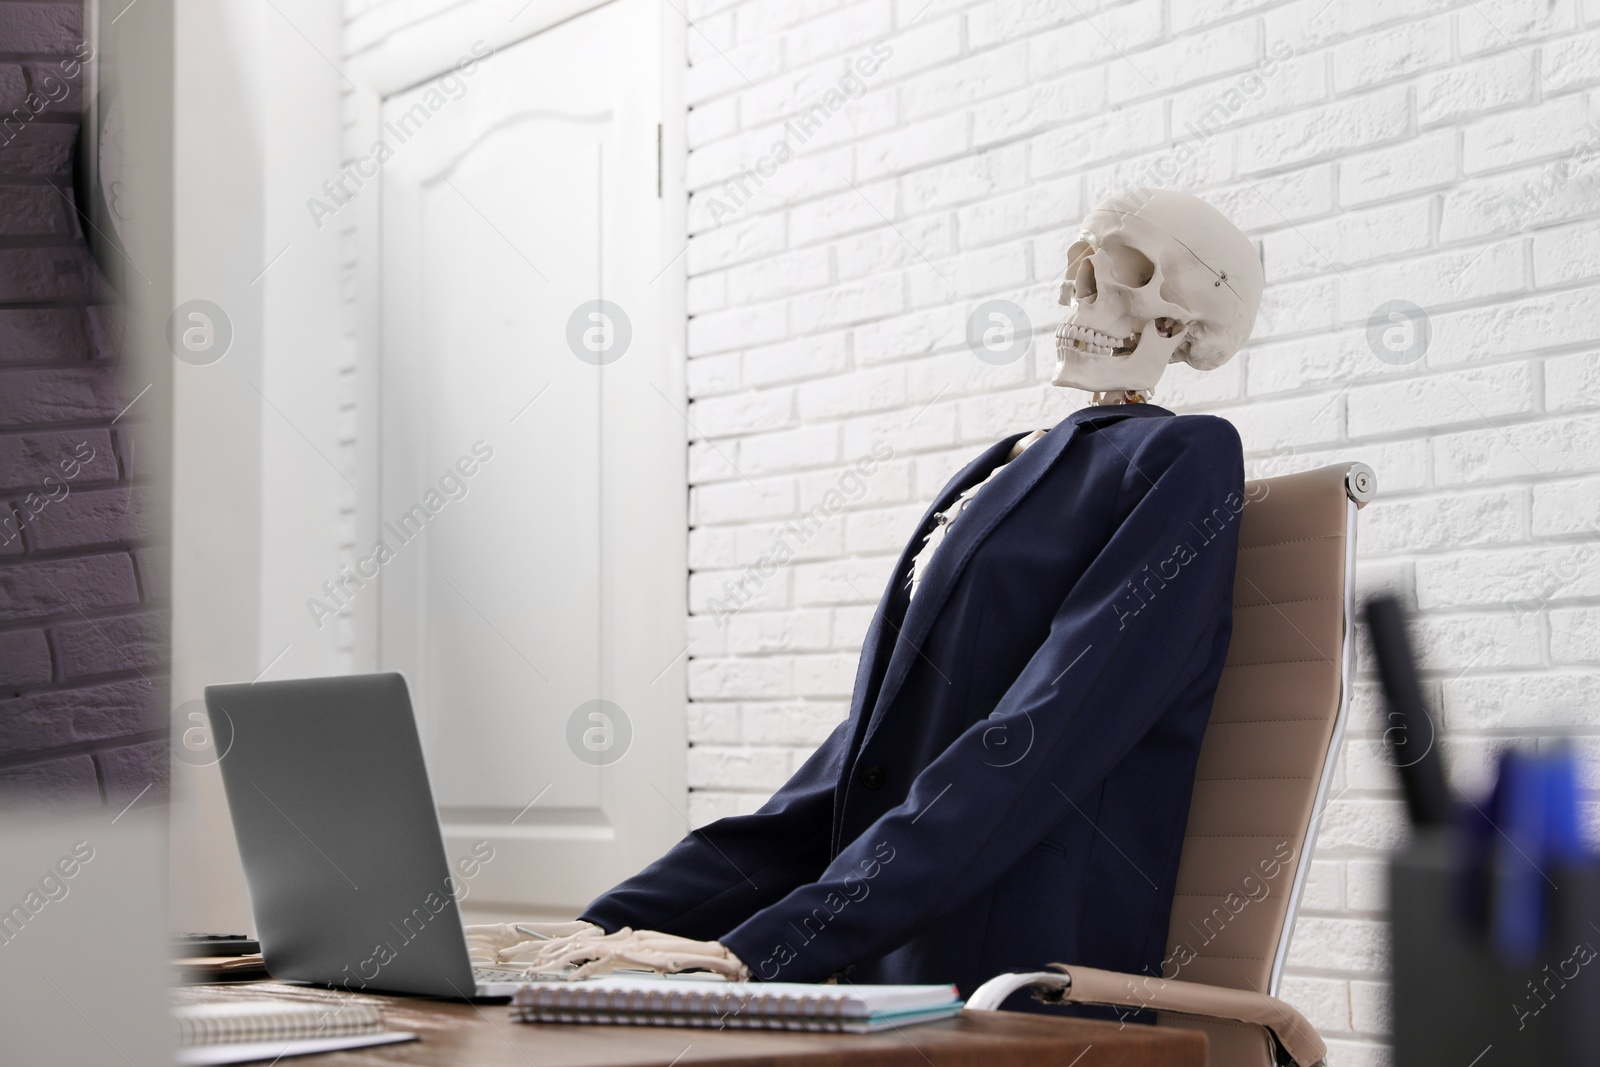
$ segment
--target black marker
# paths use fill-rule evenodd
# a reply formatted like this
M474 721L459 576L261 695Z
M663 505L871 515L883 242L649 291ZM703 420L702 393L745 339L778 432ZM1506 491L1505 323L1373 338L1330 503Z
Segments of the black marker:
M1411 821L1417 827L1447 826L1451 821L1454 805L1448 788L1436 725L1424 705L1415 663L1405 629L1405 613L1398 601L1388 595L1367 600L1365 610L1388 708L1388 727L1383 734L1399 771Z

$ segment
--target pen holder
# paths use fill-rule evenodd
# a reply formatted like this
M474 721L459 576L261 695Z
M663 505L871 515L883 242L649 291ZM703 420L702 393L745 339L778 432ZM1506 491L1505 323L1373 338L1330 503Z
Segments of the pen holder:
M1418 833L1411 846L1391 856L1389 918L1392 958L1395 1059L1397 1067L1491 1067L1534 1064L1600 1064L1600 865L1590 863L1544 871L1552 886L1543 943L1531 964L1511 966L1494 953L1486 937L1467 928L1457 905L1458 869L1449 832Z

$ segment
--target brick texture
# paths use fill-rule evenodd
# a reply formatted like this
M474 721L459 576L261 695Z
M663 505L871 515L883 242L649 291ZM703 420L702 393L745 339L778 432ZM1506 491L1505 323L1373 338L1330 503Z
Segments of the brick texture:
M107 804L120 808L137 802L148 803L166 800L170 773L170 752L164 740L109 749L97 753L94 758L104 790Z
M8 118L0 132L0 806L55 808L124 806L144 789L143 803L166 797L167 572L161 525L149 504L150 473L130 463L141 415L120 372L122 315L81 234L73 203L72 146L82 109L83 12L77 3L0 2L0 101Z
M1186 189L1215 202L1263 246L1269 285L1254 342L1230 365L1206 376L1174 367L1157 397L1179 411L1220 413L1240 427L1252 473L1275 473L1359 458L1377 467L1381 499L1363 514L1358 574L1364 589L1394 589L1424 612L1417 631L1432 691L1443 699L1464 781L1477 781L1493 744L1551 723L1597 735L1592 696L1599 689L1600 543L1600 260L1592 216L1600 205L1597 7L1531 3L1490 19L1465 1L1422 4L1124 0L1087 5L905 0L886 28L878 5L708 0L687 12L719 45L692 52L689 382L695 426L715 444L692 443L690 804L696 822L754 809L844 713L867 614L914 519L950 472L1002 433L1055 422L1086 399L1048 387L1055 283L1083 210L1112 188L1134 182ZM1369 683L1324 823L1284 990L1323 1029L1342 1064L1386 1063L1380 855L1402 832ZM724 178L769 149L771 120L800 111L827 86L815 69L839 71L880 41L894 52L834 119L841 136L796 149L797 192L779 175L717 227L712 211ZM895 449L860 499L833 517L722 626L710 614L772 544L783 522L808 509L878 439ZM980 301L1001 296L1023 306L1040 338L1034 357L1003 368L978 363L964 346L965 318ZM1432 341L1418 359L1386 361L1368 340L1369 318L1391 299L1421 306ZM1149 169L1186 143L1193 157L1166 172ZM741 61L781 41L781 64ZM804 60L786 46L799 33Z
M95 621L69 622L54 628L52 633L57 661L64 679L137 671L149 675L157 674L166 661L168 621L164 613L119 616Z
M52 656L43 630L18 630L0 633L0 698L18 696L22 690L47 684L52 678Z
M0 10L0 41L4 41L7 52L39 55L72 55L73 46L83 39L84 19L82 9L72 4L40 3L6 3Z
M85 754L0 769L0 805L9 810L77 810L100 807L103 803L93 759Z

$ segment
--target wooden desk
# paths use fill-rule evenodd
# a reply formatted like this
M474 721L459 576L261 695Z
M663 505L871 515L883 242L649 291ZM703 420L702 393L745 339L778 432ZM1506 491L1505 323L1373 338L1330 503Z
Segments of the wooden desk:
M345 997L381 1004L390 1029L417 1031L422 1041L321 1055L301 1062L320 1067L649 1067L713 1063L755 1064L764 1067L831 1067L854 1063L875 1067L1205 1067L1205 1038L1199 1032L1012 1013L968 1013L950 1020L871 1035L744 1031L657 1027L620 1027L515 1023L503 1003L469 1004L413 998L353 994L266 982L184 987L177 994L185 1002L262 998L336 1002Z

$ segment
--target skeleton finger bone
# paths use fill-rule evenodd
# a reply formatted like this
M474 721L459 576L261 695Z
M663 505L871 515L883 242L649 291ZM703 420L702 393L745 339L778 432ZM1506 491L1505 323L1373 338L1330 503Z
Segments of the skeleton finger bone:
M580 965L569 977L576 979L624 968L646 969L662 973L676 973L688 970L706 970L733 981L749 980L749 972L745 965L724 946L714 941L697 941L655 931L640 931L624 928L612 934L583 933L542 943L525 961L540 970L553 970L570 965Z
M464 928L470 958L475 966L492 966L513 961L534 951L539 947L583 933L601 934L601 929L593 924L580 921L546 923L535 922L470 925Z

